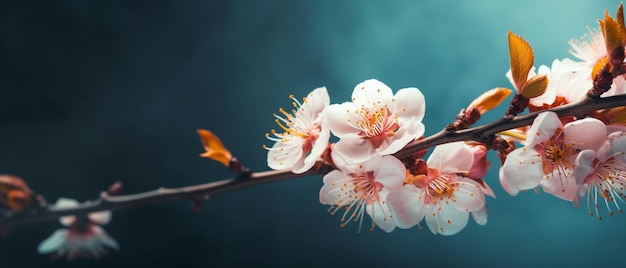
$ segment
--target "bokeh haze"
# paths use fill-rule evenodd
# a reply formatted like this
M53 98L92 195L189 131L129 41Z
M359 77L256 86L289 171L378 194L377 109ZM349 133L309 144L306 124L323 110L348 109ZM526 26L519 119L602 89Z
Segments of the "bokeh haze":
M0 173L18 174L52 203L59 197L92 200L114 181L121 180L127 193L198 184L232 176L222 165L197 156L203 151L195 129L211 128L243 163L257 171L266 170L265 133L275 127L272 115L281 107L290 107L289 94L301 97L318 86L327 86L333 104L348 101L354 85L376 77L394 89L412 86L420 88L426 99L426 135L439 131L480 92L496 87L511 87L504 75L509 66L506 33L511 30L528 40L535 50L537 64L551 64L552 59L570 57L568 41L587 32L586 26L594 27L606 8L613 14L620 1L577 0L567 1L528 0L524 1L247 1L17 1L2 4L0 11ZM37 254L35 247L61 225L54 221L19 226L0 242L0 267L423 267L519 267L562 266L577 267L619 263L626 231L626 214L598 220L586 212L547 194L527 192L512 198L501 189L497 176L498 162L491 156L493 168L486 178L498 197L488 198L489 223L482 227L471 221L461 233L451 237L435 236L426 229L397 230L389 234L378 229L357 234L355 225L339 228L339 216L330 216L318 200L321 175L247 188L211 197L200 213L193 212L188 199L116 211L106 231L118 241L122 249L99 262L65 262ZM481 123L501 116L502 109L486 116Z

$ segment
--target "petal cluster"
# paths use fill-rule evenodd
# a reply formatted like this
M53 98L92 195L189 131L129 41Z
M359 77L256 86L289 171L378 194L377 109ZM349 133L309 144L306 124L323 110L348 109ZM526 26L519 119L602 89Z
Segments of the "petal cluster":
M40 254L54 254L58 256L65 256L68 260L72 260L82 258L92 258L96 259L106 255L109 249L119 249L117 242L105 232L101 225L107 224L111 218L111 211L90 212L87 216L80 217L78 216L64 216L60 218L60 223L68 228L61 228L57 230L49 237L40 243L37 249ZM54 207L61 208L67 208L79 206L76 200L65 198L59 198Z

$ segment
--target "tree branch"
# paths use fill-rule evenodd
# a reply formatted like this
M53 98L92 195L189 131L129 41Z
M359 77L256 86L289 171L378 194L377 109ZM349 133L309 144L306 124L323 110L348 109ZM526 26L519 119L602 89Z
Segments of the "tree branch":
M6 226L48 220L53 220L66 215L83 215L91 212L107 210L113 210L150 204L185 198L200 202L213 195L250 186L319 174L324 174L332 170L328 165L300 174L295 174L288 170L256 172L252 173L249 177L233 178L198 185L176 188L160 188L156 190L135 194L127 195L111 196L103 192L98 200L81 203L78 207L60 209L50 205L38 208L30 208L18 212L6 211L0 214L0 226ZM394 155L400 158L405 157L422 150L446 143L471 140L480 141L499 132L532 124L539 112L535 112L510 119L504 118L494 122L455 132L446 132L445 129L436 134L420 140L412 142ZM577 103L541 111L553 111L561 117L568 116L583 117L595 111L620 106L626 106L626 95L620 95L602 98L589 98Z

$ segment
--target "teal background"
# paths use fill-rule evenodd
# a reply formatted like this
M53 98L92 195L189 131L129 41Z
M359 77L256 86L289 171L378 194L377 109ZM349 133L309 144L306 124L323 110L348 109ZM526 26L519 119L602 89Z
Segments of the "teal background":
M123 182L127 193L204 183L232 176L222 165L197 156L203 151L195 129L211 128L244 164L258 171L266 170L264 144L270 145L263 134L275 127L272 115L281 107L290 107L289 94L301 97L318 86L327 86L333 104L349 100L353 87L366 79L377 78L395 90L412 86L420 88L426 99L426 135L433 134L452 121L457 112L481 92L496 87L511 87L504 74L508 69L507 31L511 30L528 40L535 50L536 64L551 64L553 59L568 57L568 40L587 33L586 25L594 27L606 8L613 14L620 2L591 0L555 1L321 1L51 1L2 3L0 13L0 173L18 174L52 203L59 197L91 200L117 179ZM145 206L116 211L106 231L118 241L122 249L99 262L67 262L36 254L36 245L61 225L54 221L22 225L0 241L0 267L418 267L537 267L552 266L587 267L620 263L626 231L626 215L615 214L600 221L568 203L544 193L526 192L512 198L501 189L497 176L498 163L491 154L493 169L485 178L497 194L497 199L488 198L489 222L485 227L470 222L463 232L451 237L435 236L426 229L397 230L389 234L379 231L356 233L356 225L339 228L339 216L330 216L318 200L321 175L257 186L211 197L200 213L193 212L187 200ZM487 115L480 123L500 117L501 109Z

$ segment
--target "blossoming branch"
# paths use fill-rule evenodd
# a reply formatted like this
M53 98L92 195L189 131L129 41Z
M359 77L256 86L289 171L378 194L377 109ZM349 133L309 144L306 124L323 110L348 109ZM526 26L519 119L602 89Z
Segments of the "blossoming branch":
M0 175L0 225L7 227L26 223L60 218L60 223L66 227L56 231L38 246L39 253L78 258L99 258L119 244L101 228L111 220L111 210L179 199L190 199L196 210L212 195L253 185L322 174L319 202L329 206L328 211L337 216L341 227L353 224L359 233L364 226L389 232L397 228L422 228L423 223L434 234L453 235L463 230L471 217L479 226L488 223L488 204L495 195L492 189L493 179L484 177L494 165L486 158L491 150L499 157L499 184L506 192L513 196L528 190L543 191L578 207L583 204L590 215L598 218L622 212L626 191L626 67L625 63L626 31L622 4L613 18L606 12L598 27L579 40L571 41L573 59L564 58L535 68L534 53L528 42L512 32L508 33L510 70L506 74L513 89L497 88L486 91L471 102L440 132L426 138L424 124L426 97L419 88L411 87L395 91L376 79L365 80L355 86L350 100L332 104L329 92L325 87L316 88L303 98L291 97L293 109L281 109L274 115L277 128L268 132L267 164L271 171L254 172L241 163L210 130L197 130L205 150L200 156L220 162L234 173L233 178L173 189L162 188L144 193L121 195L121 183L116 183L95 200L83 202L62 198L53 205L47 204L44 196L31 190L21 178L11 175ZM502 119L475 127L481 116L502 104L512 94Z

